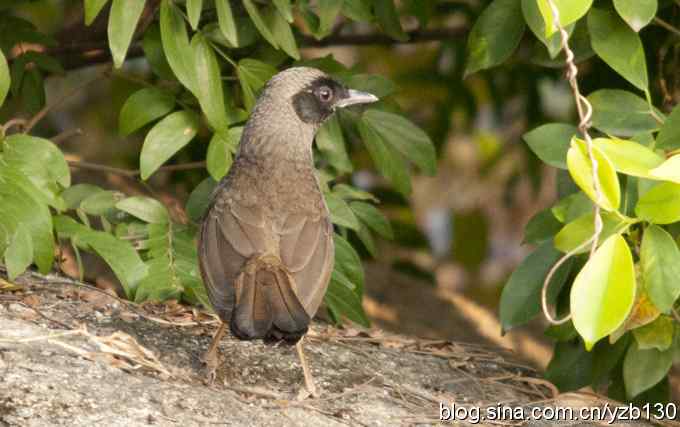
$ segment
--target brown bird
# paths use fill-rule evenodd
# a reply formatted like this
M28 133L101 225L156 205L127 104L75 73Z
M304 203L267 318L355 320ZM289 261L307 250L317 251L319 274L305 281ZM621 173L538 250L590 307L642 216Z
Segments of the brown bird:
M244 129L236 158L229 172L214 190L211 203L203 220L199 240L199 257L201 273L212 305L222 322L204 358L212 381L217 365L217 347L228 323L234 336L242 340L263 339L295 343L302 367L307 391L315 395L315 387L302 350L301 341L324 296L333 268L334 257L333 230L328 211L316 177L312 151L314 137L321 125L339 108L379 100L373 95L347 88L319 70L306 67L294 67L278 73L265 86Z

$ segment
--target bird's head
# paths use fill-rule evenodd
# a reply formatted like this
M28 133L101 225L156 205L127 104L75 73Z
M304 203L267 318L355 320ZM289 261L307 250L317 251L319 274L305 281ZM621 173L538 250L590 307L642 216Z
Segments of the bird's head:
M244 136L249 135L247 139L258 145L265 140L279 140L284 137L291 143L305 143L309 147L317 130L336 110L352 105L376 102L378 98L371 94L348 88L318 69L307 67L293 67L278 73L268 81L258 99L246 128Z
M352 105L376 102L378 98L371 94L351 89L317 69L308 67L293 67L276 74L266 85L261 96L261 100L265 98L267 103L282 103L287 104L293 108L299 121L308 125L318 127L338 109Z

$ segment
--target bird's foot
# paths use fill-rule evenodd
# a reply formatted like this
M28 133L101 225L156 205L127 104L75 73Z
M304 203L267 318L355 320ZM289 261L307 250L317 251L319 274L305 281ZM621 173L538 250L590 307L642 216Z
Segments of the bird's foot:
M216 351L211 352L209 351L203 356L202 361L205 366L205 374L204 383L209 386L214 384L216 378L216 374L219 363L219 359L218 355Z
M314 384L305 384L305 386L301 388L297 394L296 399L298 401L303 401L309 398L318 398L320 395L316 388Z

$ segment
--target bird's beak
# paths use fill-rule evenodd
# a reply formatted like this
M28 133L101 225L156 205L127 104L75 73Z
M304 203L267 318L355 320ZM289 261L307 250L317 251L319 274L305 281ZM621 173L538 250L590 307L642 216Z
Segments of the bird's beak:
M342 108L353 105L358 104L363 104L376 102L380 99L374 95L369 93L351 89L349 89L347 97L340 100L335 104L335 108Z

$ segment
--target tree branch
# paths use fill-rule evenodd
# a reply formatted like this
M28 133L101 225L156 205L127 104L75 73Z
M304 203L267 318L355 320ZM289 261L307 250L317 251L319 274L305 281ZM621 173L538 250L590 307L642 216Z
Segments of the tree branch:
M141 174L141 170L137 170L118 168L100 164L80 161L68 161L68 165L73 168L90 170L124 176L131 178L137 177ZM198 161L196 162L192 162L174 165L163 166L157 169L157 172L171 172L205 168L205 161Z
M320 40L305 35L299 40L300 48L312 48L338 46L365 46L376 45L388 46L402 44L413 44L444 41L464 37L469 29L465 26L428 30L419 30L407 32L408 40L404 41L396 40L382 33L358 34L335 34ZM111 61L111 54L106 40L91 41L62 44L45 50L46 53L58 59L66 71L89 66ZM128 59L144 55L140 42L131 44L127 54Z

